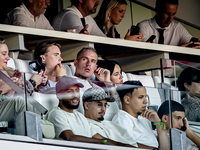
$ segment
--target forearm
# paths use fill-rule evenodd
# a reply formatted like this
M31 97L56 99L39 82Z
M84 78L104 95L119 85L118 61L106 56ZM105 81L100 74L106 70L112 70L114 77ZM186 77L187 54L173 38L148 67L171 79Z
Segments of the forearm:
M158 136L159 146L160 150L169 150L169 138L167 132L166 128L165 130L163 125L161 128L160 125L161 124L157 125L156 126Z
M195 134L191 129L187 129L186 132L186 136L198 146L199 149L200 147L200 137Z

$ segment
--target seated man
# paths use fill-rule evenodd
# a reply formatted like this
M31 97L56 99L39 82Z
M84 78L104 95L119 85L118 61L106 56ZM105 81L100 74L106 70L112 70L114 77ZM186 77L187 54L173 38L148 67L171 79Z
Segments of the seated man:
M167 131L164 129L163 124L157 114L154 110L146 110L146 105L148 102L146 97L147 97L146 89L142 85L140 81L126 81L122 86L117 88L118 93L122 102L122 110L121 110L113 117L112 121L117 124L123 127L127 130L131 137L133 137L138 144L139 145L141 144L146 146L148 148L157 148L159 147L165 149L169 149L169 144L168 140ZM154 134L149 121L154 122L155 125L158 133L158 142L155 135ZM159 146L158 143L159 140Z
M50 0L23 0L23 2L20 6L20 7L15 8L10 12L8 13L6 18L4 22L6 24L14 25L19 26L29 27L42 29L46 29L53 30L53 29L46 17L45 18L44 14L47 8L50 4Z
M173 21L178 9L178 4L179 4L178 0L157 0L156 3L156 9L155 7L156 15L154 16L155 17L148 20L145 20L139 23L138 26L140 27L140 31L143 35L143 41L147 41L148 38L152 35L156 35L154 42L155 43L170 45L181 46L186 46L192 43L189 43L192 37L184 27L178 22ZM193 48L200 48L200 46L197 46ZM197 44L200 45L199 41Z
M137 147L137 144L131 136L127 133L125 129L115 124L110 121L104 120L104 116L106 111L106 107L107 107L110 105L106 103L109 102L110 102L110 96L109 98L103 89L99 89L91 88L87 90L86 90L83 95L83 99L85 112L85 116L88 120L89 123L91 127L91 133L93 138L100 139L107 138L112 140L115 141L116 145L121 146L131 146Z
M95 13L97 8L100 3L99 0L82 0L84 1L76 0L71 0L71 4L73 5L63 10L59 13L57 15L54 19L52 23L52 27L53 26L55 30L61 31L65 31L69 29L76 29L76 32L81 33L106 37L106 36L99 28L94 20L90 15L94 13Z
M186 136L198 146L198 148L193 146L188 143L187 142L188 149L194 149L192 150L199 149L200 147L200 137L199 137L190 129L188 121L186 117L185 116L185 110L183 106L179 103L175 101L171 101L172 118L172 122L173 128L176 128L181 130L185 130L186 134ZM169 128L170 130L170 125L169 108L169 101L166 101L159 107L158 114L161 120L165 123L167 131Z
M79 104L79 97L80 99L79 88L84 88L83 84L79 83L77 79L64 76L57 82L56 87L57 98L59 99L59 106L53 109L48 115L48 120L54 123L56 135L56 138L61 138L64 140L74 141L85 142L103 144L113 145L116 143L114 143L110 140L103 138L105 139L98 139L92 138L91 134L90 127L87 120L84 116L84 115L75 110L74 109L78 108Z

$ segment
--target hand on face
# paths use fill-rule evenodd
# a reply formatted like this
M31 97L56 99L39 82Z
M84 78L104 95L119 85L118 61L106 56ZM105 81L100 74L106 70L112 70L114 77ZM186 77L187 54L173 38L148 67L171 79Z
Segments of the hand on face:
M54 75L58 77L58 76L62 76L66 75L66 69L63 64L59 63L61 64L59 64L55 67L54 74Z
M142 42L143 41L142 37L143 39L143 35L140 31L138 35L130 35L130 31L131 33L130 29L129 29L125 37L125 40L128 40Z
M95 75L100 81L111 82L110 79L110 71L108 69L100 68L101 67L97 68L95 72L94 73Z
M158 115L155 111L151 109L148 109L144 111L141 113L141 117L142 116L146 118L150 121L156 123L154 122L159 122L160 120L159 116Z

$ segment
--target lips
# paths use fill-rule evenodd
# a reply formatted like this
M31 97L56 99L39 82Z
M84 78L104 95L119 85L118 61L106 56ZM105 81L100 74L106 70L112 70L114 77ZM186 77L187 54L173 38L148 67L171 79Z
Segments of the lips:
M90 72L90 69L88 68L83 69L87 72Z

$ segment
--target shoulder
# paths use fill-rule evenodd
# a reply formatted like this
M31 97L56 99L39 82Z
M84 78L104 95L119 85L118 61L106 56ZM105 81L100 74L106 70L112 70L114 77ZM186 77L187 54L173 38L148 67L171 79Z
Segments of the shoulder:
M151 19L146 19L148 20L144 20L138 23L139 26L143 26L151 24L150 23Z

